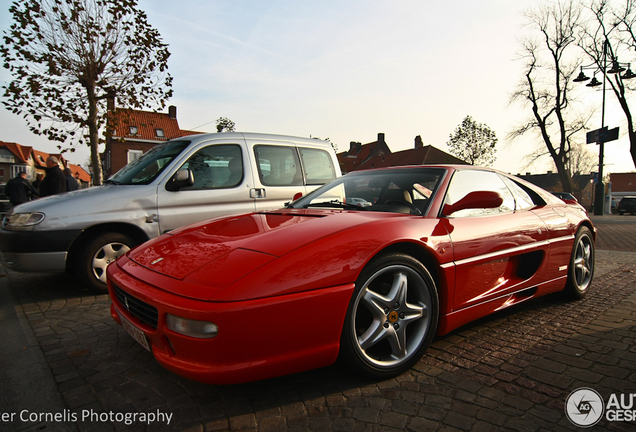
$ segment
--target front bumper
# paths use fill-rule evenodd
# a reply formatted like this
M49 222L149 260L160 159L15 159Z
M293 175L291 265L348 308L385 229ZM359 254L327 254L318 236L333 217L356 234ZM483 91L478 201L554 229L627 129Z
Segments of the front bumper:
M196 381L213 384L231 384L252 381L314 369L334 363L338 355L340 337L349 301L355 285L350 284L271 298L231 302L213 302L190 299L158 289L138 278L150 270L137 268L134 276L120 268L121 260L108 267L108 288L112 300L111 313L114 320L121 324L121 316L143 332L149 341L153 355L162 366L177 374ZM219 328L219 334L214 339L199 339L176 333L166 327L167 313L185 318L214 322ZM173 281L174 292L178 292L180 282Z
M8 269L20 272L53 272L64 271L66 267L67 252L54 252L32 253L20 253L2 252L1 256L3 265Z
M66 260L68 252L72 243L83 230L36 231L11 231L0 228L0 251L2 251L2 262L7 268L21 272L33 272L64 271L66 267Z

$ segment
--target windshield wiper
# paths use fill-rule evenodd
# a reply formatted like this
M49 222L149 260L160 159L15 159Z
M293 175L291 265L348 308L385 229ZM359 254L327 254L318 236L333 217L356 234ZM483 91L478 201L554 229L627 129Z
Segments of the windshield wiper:
M362 210L366 211L367 209L358 205L343 202L335 200L331 201L325 202L312 203L304 205L303 208L315 207L332 208L338 208L352 210Z
M117 181L109 179L105 181L104 184L109 184L120 185L121 183Z

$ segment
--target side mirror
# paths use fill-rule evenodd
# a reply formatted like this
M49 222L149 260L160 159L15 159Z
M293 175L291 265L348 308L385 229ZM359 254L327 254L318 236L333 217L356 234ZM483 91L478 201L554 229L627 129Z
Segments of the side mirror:
M475 191L469 193L460 200L452 205L445 204L442 212L443 216L450 216L451 214L461 210L470 209L474 209L497 208L501 206L503 202L503 198L498 192L492 191Z
M178 191L182 188L192 186L194 183L194 177L192 172L188 169L179 169L166 184L165 188L169 191Z
M295 193L292 199L292 202L297 200L301 198L302 198L303 195L302 192L298 192L296 193Z

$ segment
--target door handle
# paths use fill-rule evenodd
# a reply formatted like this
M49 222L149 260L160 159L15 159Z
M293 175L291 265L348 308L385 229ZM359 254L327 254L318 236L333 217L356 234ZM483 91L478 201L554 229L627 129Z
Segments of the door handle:
M262 199L266 198L266 190L263 188L254 188L250 189L250 198L258 199Z

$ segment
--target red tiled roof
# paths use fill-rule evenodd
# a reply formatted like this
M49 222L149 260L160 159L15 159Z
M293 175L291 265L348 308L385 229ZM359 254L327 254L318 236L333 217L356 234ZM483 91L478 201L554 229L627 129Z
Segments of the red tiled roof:
M431 145L410 149L392 153L381 156L375 156L368 160L358 167L358 169L367 169L385 167L412 165L433 164L466 164L465 162Z
M49 154L38 150L33 149L33 151L35 167L38 168L44 169L46 166L46 159L48 158Z
M77 178L83 182L85 182L90 183L91 179L90 174L84 170L81 166L68 163L68 168L70 168L72 172L74 177Z
M16 143L10 142L6 142L0 141L0 147L4 147L8 150L22 162L27 163L30 157L32 151L32 147L24 146Z
M115 111L114 119L111 124L114 126L113 138L125 138L158 141L165 141L182 136L182 134L176 118L171 118L169 114L128 109L119 109ZM157 129L163 130L163 136L157 136ZM132 126L137 128L136 134L131 133Z
M192 131L188 130L180 130L180 136L187 136L191 135L204 134L205 132Z

